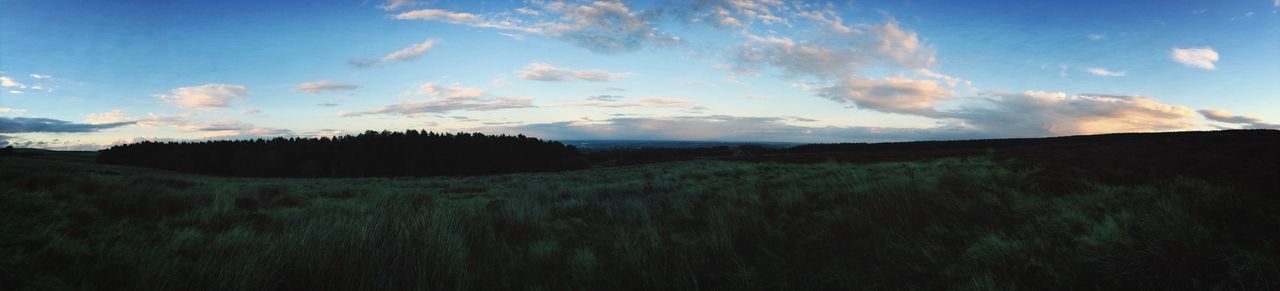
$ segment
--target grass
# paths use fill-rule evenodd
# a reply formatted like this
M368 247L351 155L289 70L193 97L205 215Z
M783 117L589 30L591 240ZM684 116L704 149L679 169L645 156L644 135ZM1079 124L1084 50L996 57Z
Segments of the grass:
M977 290L1058 289L1280 289L1280 208L1275 196L1193 177L1175 177L1137 184L1107 184L1066 176L1045 177L1040 167L978 156L917 162L784 164L722 161L688 161L565 172L429 178L295 179L217 178L135 168L94 165L75 159L4 158L0 167L0 289L203 289L334 289L713 290L954 289Z

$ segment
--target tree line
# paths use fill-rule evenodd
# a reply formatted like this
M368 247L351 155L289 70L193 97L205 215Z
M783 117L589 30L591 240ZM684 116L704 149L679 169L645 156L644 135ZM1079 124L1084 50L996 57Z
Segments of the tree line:
M575 147L521 135L487 135L480 133L439 133L427 131L408 130L403 132L369 131L353 136L306 138L295 137L287 138L190 142L157 142L149 141L115 146L99 151L97 163L138 166L210 175L253 177L351 177L465 175L568 170L586 168L586 161Z

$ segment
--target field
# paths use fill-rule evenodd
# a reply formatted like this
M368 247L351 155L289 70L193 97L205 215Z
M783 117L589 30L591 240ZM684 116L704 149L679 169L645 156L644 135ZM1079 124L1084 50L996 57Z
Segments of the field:
M807 158L805 162L781 162L782 158L700 159L545 173L412 178L278 179L203 176L140 168L93 164L91 153L47 153L0 158L0 289L260 290L271 289L733 290L949 289L967 290L1064 289L1278 289L1280 280L1280 197L1264 188L1276 177L1270 171L1242 180L1186 170L1118 180L1104 172L1059 165L1035 155L1010 156L1004 151L976 151L936 157L866 161Z

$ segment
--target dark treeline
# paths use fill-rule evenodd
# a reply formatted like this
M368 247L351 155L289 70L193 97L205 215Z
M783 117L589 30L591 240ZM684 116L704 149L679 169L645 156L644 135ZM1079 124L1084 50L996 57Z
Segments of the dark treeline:
M486 135L479 133L460 133L452 134L409 130L404 132L370 131L354 136L307 138L283 138L247 140L191 142L145 142L115 146L100 151L97 159L98 163L138 166L211 175L255 177L349 177L462 175L565 170L585 168L587 163L575 147L524 136Z

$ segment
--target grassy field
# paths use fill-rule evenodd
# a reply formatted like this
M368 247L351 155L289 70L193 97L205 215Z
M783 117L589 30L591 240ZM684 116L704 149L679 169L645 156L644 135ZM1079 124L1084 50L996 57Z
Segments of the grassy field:
M1104 183L1049 171L1040 165L984 155L909 162L780 164L771 162L687 161L563 172L464 177L330 179L264 179L208 177L137 168L97 165L82 156L43 155L0 158L0 289L262 290L281 289L759 290L921 289L998 290L1033 289L1280 289L1280 207L1276 195L1195 177L1174 176L1136 183Z

